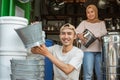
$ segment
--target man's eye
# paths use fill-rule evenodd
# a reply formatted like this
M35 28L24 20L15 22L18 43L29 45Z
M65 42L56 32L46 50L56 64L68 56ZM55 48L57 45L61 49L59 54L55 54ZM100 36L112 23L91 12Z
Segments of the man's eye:
M66 34L70 35L73 33L69 32Z
M68 34L66 35L71 35L73 33L69 32L62 32L61 34L63 35Z
M64 35L66 33L63 32L60 34Z

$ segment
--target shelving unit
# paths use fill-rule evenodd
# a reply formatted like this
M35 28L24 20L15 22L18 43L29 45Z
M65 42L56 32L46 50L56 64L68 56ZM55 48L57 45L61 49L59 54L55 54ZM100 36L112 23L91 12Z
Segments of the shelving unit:
M54 35L59 34L58 31L59 33L58 28L56 31L56 27L60 27L63 24L68 22L72 24L76 27L82 20L86 19L85 6L86 8L85 4L87 3L87 5L89 1L85 0L61 0L59 1L63 1L65 2L64 4L64 8L63 6L60 10L56 11L55 12L52 8L51 10L51 6L47 4L51 1L57 1L55 0L41 0L41 2L43 2L41 5L42 7L40 8L42 12L41 11L39 18L38 16L37 20L41 20L43 23L43 27L48 35ZM117 5L114 5L115 4L117 3L112 3L111 4L111 0L107 0L110 2L110 5L112 4L113 5L115 6L110 7L112 6L106 5L107 7L106 9L102 9L98 8L99 10L99 18L103 20L106 18L116 18L120 17L120 6ZM49 30L49 27L48 29L48 31L46 27L48 27L50 26L55 27L54 30ZM93 2L97 2L94 0L93 0ZM60 21L61 23L61 25L59 25ZM111 12L112 10L114 11L112 12ZM55 24L57 23L58 21L58 24ZM44 1L49 1L47 2ZM58 1L60 0L56 0ZM117 8L115 7L117 6ZM116 9L114 10L112 9ZM43 5L44 4L44 7Z
M43 29L45 27L49 27L49 25L51 25L55 27L54 30L46 30L45 28L46 34L50 35L54 34L52 35L58 35L59 33L59 29L56 29L56 27L59 27L60 28L63 24L68 23L70 23L76 26L78 25L79 22L80 24L80 19L85 19L86 15L85 17L85 7L81 4L84 4L78 1L80 0L72 0L70 1L68 0L69 1L65 3L63 8L62 8L58 11L52 11L54 10L49 8L48 13L50 13L46 15L46 14L41 15L41 18L43 22ZM50 22L52 21L55 23L53 24L49 24L49 22ZM61 25L59 25L60 22ZM66 0L64 0L66 1L68 1Z

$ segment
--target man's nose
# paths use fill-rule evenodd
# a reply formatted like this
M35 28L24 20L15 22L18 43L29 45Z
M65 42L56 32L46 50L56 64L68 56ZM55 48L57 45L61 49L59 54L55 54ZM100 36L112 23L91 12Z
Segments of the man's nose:
M65 35L65 38L69 37L68 36L67 32Z

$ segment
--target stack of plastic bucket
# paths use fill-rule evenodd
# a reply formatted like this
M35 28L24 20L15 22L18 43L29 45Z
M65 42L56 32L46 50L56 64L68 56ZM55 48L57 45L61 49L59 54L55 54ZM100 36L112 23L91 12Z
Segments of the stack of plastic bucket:
M14 29L17 28L26 27L28 24L28 20L25 18L13 16L2 16L4 17L0 17L0 80L11 80L10 77L11 72L10 65L10 61L12 58L25 59L27 55L27 52L25 48L23 43L19 37L16 33Z
M16 33L14 29L18 28L22 28L27 26L28 24L28 20L24 18L20 17L10 16L6 16L4 17L0 17L0 37L1 35L0 44L0 50L5 51L26 51L25 47L24 47L23 43L19 37Z

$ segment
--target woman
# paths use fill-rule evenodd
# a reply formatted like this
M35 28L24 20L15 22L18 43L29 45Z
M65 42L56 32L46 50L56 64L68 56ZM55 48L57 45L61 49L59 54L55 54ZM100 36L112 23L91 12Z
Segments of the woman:
M98 15L98 10L96 6L94 5L88 5L86 9L86 13L87 19L82 21L78 26L76 29L77 35L77 37L81 40L82 44L84 44L86 39L83 36L83 32L86 28L87 29L93 33L97 39L87 48L86 48L82 45L81 47L84 52L83 65L83 70L84 80L92 80L93 70L95 67L95 71L97 79L98 80L102 80L101 65L101 40L100 40L102 36L106 34L107 32L104 21L99 20Z

